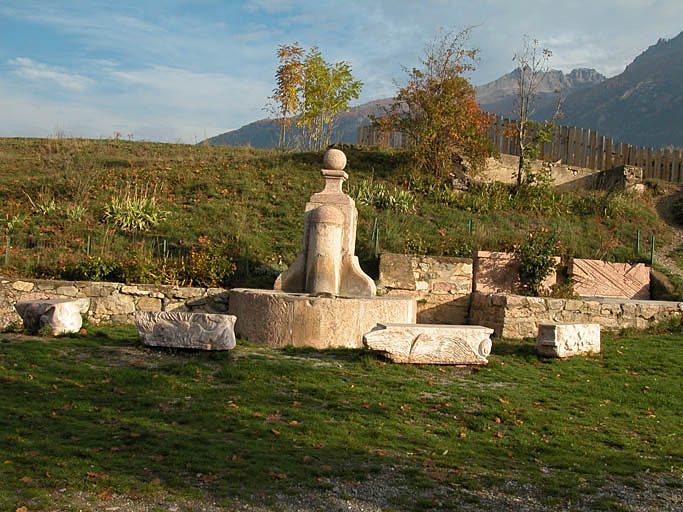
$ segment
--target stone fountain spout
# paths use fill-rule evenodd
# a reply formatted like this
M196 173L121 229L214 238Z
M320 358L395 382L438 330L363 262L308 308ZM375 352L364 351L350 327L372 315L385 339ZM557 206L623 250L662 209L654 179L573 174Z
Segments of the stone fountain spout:
M348 179L348 175L344 170L346 163L346 156L341 150L331 149L325 153L321 173L325 180L325 188L320 192L312 195L305 208L303 246L292 265L277 278L274 289L291 293L307 293L313 295L322 295L359 297L376 295L376 287L372 279L363 272L355 255L355 244L358 213L353 200L343 192L343 183Z

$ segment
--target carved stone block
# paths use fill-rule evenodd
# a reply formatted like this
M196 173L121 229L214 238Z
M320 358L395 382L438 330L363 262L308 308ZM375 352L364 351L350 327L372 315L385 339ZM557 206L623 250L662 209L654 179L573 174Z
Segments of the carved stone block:
M16 303L15 308L22 319L25 327L29 331L36 332L48 325L54 334L74 333L79 331L82 327L81 308L81 301L70 299L45 299L20 302Z
M486 327L465 325L458 326L450 325L407 324L379 324L375 329L364 336L364 343L369 349L383 354L394 362L400 363L478 365L484 365L488 363L487 358L491 350L491 335L494 330Z
M210 350L225 350L234 349L236 342L234 332L236 317L232 315L178 312L177 311L159 312L139 311L135 316L135 321L139 335L143 344L150 346Z
M536 343L536 348L538 353L543 356L563 358L581 354L596 352L600 352L600 324L588 324L572 323L570 324L540 324L538 330L538 335Z

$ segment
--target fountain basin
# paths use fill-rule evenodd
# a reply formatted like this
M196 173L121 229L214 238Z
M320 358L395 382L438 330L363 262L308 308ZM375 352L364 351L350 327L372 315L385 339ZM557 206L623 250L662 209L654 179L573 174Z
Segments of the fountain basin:
M414 297L406 296L354 297L326 296L314 296L304 293L289 293L278 290L246 289L234 289L230 291L229 314L237 316L235 331L238 336L254 343L278 347L284 346L311 347L319 349L336 347L363 348L363 335L369 332L380 323L416 323L416 301Z

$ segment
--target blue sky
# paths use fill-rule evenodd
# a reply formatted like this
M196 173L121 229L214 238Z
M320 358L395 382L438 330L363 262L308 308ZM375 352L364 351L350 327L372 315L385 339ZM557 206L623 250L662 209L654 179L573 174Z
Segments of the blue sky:
M327 61L349 60L355 76L366 84L358 103L395 94L395 82L405 79L401 66L413 66L439 28L459 28L475 24L471 44L480 49L481 62L472 77L474 84L486 83L512 70L514 51L521 45L523 33L538 39L553 52L552 67L568 72L575 67L592 67L610 77L621 72L632 59L661 37L672 38L683 30L683 0L421 0L347 0L343 2L303 0L87 1L0 0L0 136L43 137L58 134L83 137L112 137L115 132L132 139L192 143L266 116L263 108L274 85L277 45L297 41L306 47L318 45Z

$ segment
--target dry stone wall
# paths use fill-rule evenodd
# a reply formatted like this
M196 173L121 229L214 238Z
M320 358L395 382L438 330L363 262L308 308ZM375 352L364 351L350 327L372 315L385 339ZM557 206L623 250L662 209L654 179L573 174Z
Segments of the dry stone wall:
M228 293L226 289L215 288L180 287L167 285L151 285L147 284L129 285L123 283L39 280L15 278L0 278L0 328L4 328L13 323L21 324L21 319L14 309L14 304L20 301L55 298L84 298L88 303L86 315L91 322L133 323L136 311L183 311L213 313L228 313Z
M633 328L644 329L654 324L679 316L683 310L683 303L679 302L633 300L610 298L595 298L588 300L561 299L498 294L488 294L473 292L472 297L469 323L493 328L496 336L514 338L537 337L538 325L542 323L595 323L600 325L603 330L618 330L624 328Z
M417 300L417 322L424 323L466 324L470 306L470 296L472 289L472 260L464 258L411 255L383 253L380 260L380 272L378 292L390 295L414 295Z

